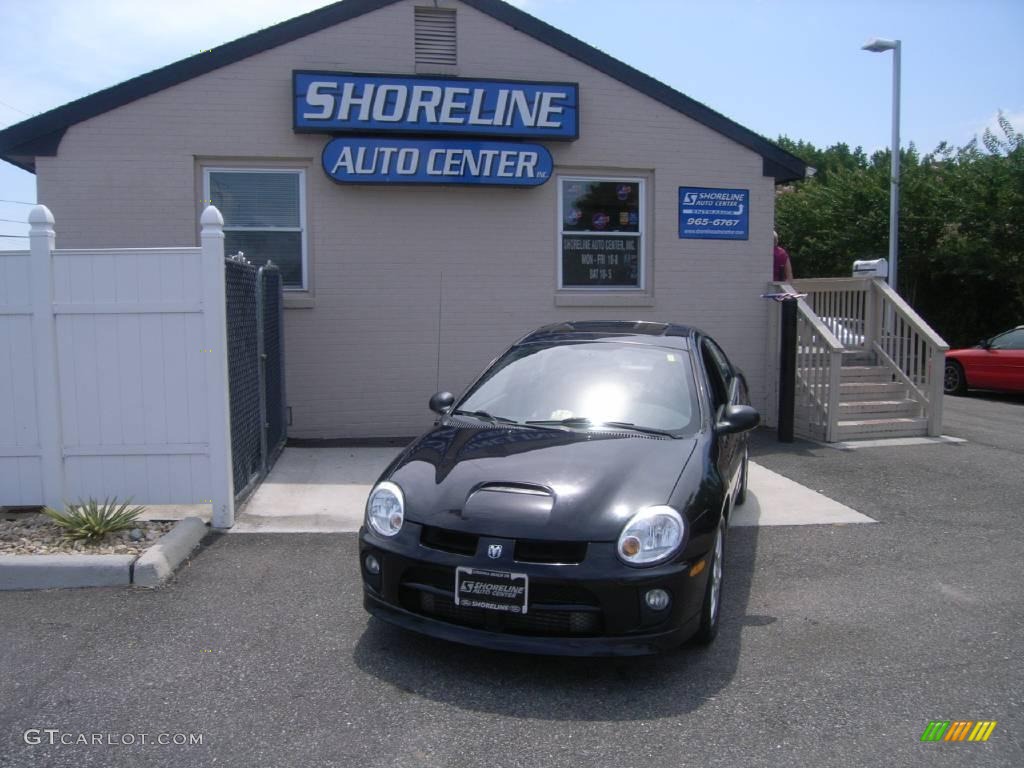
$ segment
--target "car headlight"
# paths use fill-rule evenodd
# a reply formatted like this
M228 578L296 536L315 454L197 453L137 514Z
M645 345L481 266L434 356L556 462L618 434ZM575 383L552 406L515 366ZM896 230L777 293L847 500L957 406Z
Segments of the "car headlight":
M368 497L366 508L366 519L368 524L376 533L386 537L392 537L398 534L402 527L404 520L404 496L399 486L390 482L381 482L376 485Z
M631 518L622 531L617 542L617 554L625 563L633 565L652 565L666 560L678 551L684 541L686 533L686 522L676 510L668 506L653 506L644 509Z

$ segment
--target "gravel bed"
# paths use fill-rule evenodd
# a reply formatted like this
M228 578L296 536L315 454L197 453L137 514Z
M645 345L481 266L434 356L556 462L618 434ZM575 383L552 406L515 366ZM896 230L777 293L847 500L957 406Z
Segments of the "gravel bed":
M138 522L135 529L107 535L95 544L78 541L72 542L63 540L63 530L42 513L0 513L0 555L25 554L140 554L156 540L174 526L176 522Z

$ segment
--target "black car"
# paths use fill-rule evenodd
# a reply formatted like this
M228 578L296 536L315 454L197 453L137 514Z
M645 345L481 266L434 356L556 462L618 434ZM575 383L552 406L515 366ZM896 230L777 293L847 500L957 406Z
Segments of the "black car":
M429 404L439 415L434 427L406 448L384 472L370 494L359 538L365 609L384 620L435 637L502 650L569 655L636 655L672 648L691 637L708 644L717 634L729 514L747 493L747 432L760 422L750 403L745 379L711 338L693 327L649 322L571 322L543 327L520 340L487 368L458 401L447 391L434 395Z

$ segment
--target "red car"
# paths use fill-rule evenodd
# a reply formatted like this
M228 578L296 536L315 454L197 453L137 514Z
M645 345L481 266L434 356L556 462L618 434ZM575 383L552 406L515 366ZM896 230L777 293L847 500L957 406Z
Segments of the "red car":
M944 391L948 394L963 394L968 389L986 389L1024 392L1024 324L983 341L971 348L947 351L944 376Z

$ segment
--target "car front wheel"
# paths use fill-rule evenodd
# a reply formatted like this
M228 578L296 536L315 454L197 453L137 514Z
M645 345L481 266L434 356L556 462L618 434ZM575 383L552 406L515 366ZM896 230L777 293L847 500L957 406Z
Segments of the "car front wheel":
M727 520L723 513L716 532L714 543L710 556L708 579L703 602L699 629L694 636L694 640L697 644L706 645L710 644L716 637L720 621L721 594L724 572L724 556Z
M949 360L945 362L944 379L944 393L954 395L961 395L965 393L967 388L966 383L966 379L962 365L958 362L954 360Z

